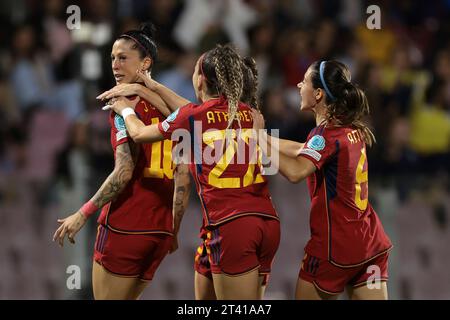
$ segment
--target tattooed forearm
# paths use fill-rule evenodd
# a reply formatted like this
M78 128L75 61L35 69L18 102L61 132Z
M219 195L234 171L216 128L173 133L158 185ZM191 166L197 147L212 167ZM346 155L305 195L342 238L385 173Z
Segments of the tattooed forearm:
M179 230L182 219L186 208L188 204L190 191L190 178L188 166L183 164L179 164L176 169L174 176L175 182L175 186L173 204L173 215L174 233L177 234Z
M120 144L116 149L116 157L114 170L108 177L91 200L93 201L96 206L100 208L109 202L115 199L125 187L132 177L135 164L134 159L137 157L133 157L130 147L128 143Z

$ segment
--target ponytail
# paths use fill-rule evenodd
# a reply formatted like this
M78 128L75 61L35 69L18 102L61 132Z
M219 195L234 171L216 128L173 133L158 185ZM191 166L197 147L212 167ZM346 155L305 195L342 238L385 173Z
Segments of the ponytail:
M244 103L248 104L253 108L260 111L257 93L258 85L258 73L255 60L251 57L245 57L243 60L244 83L243 93L241 99Z
M334 102L329 105L327 111L327 120L332 121L339 125L351 125L360 130L363 135L365 143L370 147L375 141L375 137L374 135L365 122L365 118L369 113L369 105L368 100L363 90L362 90L355 84L351 82L346 82L340 86L335 86L339 93Z
M240 128L241 127L240 120L238 113L238 107L243 91L243 76L241 58L237 52L229 45L222 46L218 45L214 50L213 62L218 82L218 89L220 93L224 94L228 102L228 122L227 129L231 128L234 121L237 120Z
M325 92L325 101L327 105L327 111L326 118L328 122L332 122L339 126L352 126L361 131L365 142L369 147L376 141L374 135L366 123L365 118L369 113L369 103L364 91L351 81L351 77L348 68L343 64L334 60L328 61L316 62L312 64L312 80L314 88L322 88Z

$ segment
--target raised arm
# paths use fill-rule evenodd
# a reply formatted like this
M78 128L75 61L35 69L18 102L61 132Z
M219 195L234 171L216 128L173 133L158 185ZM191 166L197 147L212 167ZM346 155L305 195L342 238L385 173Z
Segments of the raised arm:
M254 129L257 130L258 143L262 149L271 160L274 161L274 165L279 169L281 174L287 178L291 183L298 183L313 173L316 169L315 165L309 160L301 156L297 156L305 144L289 140L275 138L268 135L264 129L264 119L261 113L256 110L252 110L252 116L254 123ZM278 157L272 156L271 152L278 152Z
M159 110L163 115L167 117L172 112L167 105L158 94L154 92L145 86L139 83L134 83L130 84L120 84L105 92L96 97L101 100L107 100L112 99L118 97L124 97L136 95L146 100Z
M268 148L269 153L272 147L275 152L275 150L289 157L293 158L297 156L304 145L304 143L302 143L290 140L285 139L281 139L276 137L271 136L266 133L266 137Z
M176 111L179 108L192 102L180 96L170 89L151 78L150 74L142 72L138 69L137 73L140 78L145 82L146 87L158 94L172 112Z
M287 152L279 152L277 157L271 157L270 153L268 156L275 162L274 164L279 170L281 174L285 177L292 183L297 183L303 180L310 175L315 172L316 168L314 164L309 160L301 156L298 156L299 152L303 146L303 143L300 148L295 144L290 143L294 141L284 140L287 142L283 142L279 145L289 146L294 148L285 150ZM269 146L269 141L271 137L264 131L260 131L259 134L258 142L263 151L272 149ZM276 152L278 151L272 150Z
M131 179L135 165L135 161L137 157L138 149L133 147L133 155L129 143L124 143L116 147L115 165L114 169L101 186L96 193L85 205L72 215L64 219L57 219L60 224L53 237L53 241L58 241L61 247L63 246L65 235L67 234L69 241L74 243L74 237L83 226L91 215L108 203L116 199Z
M131 101L125 97L121 96L115 99L115 102L107 107L111 110L122 116L125 121L126 126L129 137L136 143L148 143L165 140L163 136L160 132L157 124L147 126L135 115L134 109L139 101L138 97Z

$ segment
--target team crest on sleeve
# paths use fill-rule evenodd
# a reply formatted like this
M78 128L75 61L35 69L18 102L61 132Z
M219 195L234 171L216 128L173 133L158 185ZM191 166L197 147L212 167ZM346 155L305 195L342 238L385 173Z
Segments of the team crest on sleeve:
M114 120L114 124L117 131L121 131L126 130L126 126L123 117L117 114L116 113Z
M178 109L168 116L166 119L167 122L173 122L176 118L180 109L179 107Z
M307 146L308 148L313 150L320 151L324 149L325 147L325 140L323 136L319 135L315 135L308 141Z

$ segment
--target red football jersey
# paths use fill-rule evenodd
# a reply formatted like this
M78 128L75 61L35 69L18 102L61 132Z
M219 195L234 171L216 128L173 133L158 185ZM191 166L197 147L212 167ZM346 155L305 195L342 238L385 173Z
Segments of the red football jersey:
M170 139L174 130L181 129L189 133L191 157L190 170L195 181L198 194L202 205L204 226L215 226L243 215L254 214L278 219L271 200L266 179L261 175L261 165L255 160L250 162L250 155L254 160L259 157L257 150L249 146L255 141L250 137L253 124L249 106L241 103L238 109L242 131L236 120L233 125L233 142L224 147L225 131L228 124L228 103L222 98L210 100L200 105L188 104L178 109L163 122L159 124L159 129L166 139Z
M327 259L336 266L347 267L361 264L374 257L389 250L392 246L391 242L385 233L381 223L376 213L368 201L368 168L365 143L359 130L346 127L328 127L321 125L311 131L305 144L299 155L305 157L314 163L317 169L307 180L311 201L311 214L310 218L311 238L305 249L308 254L323 259Z
M172 208L174 183L173 176L174 166L172 160L172 141L165 140L149 144L139 144L134 147L139 148L138 159L130 182L114 201L104 206L100 216L98 222L109 227L111 230L124 233L141 234L160 233L173 234L172 219ZM111 143L115 156L117 146L133 141L128 136L124 120L121 116L111 112L109 121L111 126ZM166 119L158 110L145 100L141 99L135 109L137 116L147 125L158 123Z

